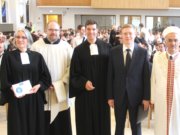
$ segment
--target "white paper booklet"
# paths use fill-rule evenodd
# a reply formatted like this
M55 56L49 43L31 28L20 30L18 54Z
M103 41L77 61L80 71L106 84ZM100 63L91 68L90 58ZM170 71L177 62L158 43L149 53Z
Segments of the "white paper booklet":
M16 97L20 97L24 95L29 94L31 89L32 89L32 84L31 86L30 80L28 80L12 85L12 87Z

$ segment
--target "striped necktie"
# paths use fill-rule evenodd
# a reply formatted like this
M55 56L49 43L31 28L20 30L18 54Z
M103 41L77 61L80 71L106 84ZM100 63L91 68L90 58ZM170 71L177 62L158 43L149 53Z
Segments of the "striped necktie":
M173 59L172 60L172 56L170 56L168 62L168 71L167 86L167 135L169 135L169 130L170 118L172 110L173 95L174 89L174 77L175 63Z

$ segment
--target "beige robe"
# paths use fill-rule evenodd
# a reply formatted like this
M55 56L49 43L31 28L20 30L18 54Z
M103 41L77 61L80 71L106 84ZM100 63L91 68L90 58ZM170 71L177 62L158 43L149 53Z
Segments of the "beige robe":
M52 89L49 94L47 90L46 93L46 95L47 99L51 99L49 100L49 104L45 105L45 109L47 110L51 110L51 122L52 122L60 111L67 110L69 107L69 92L68 88L69 80L69 72L70 62L72 54L72 50L73 51L70 45L66 42L62 40L57 44L49 45L44 43L43 39L40 39L32 45L31 50L37 51L38 52L42 54L44 58L49 70L51 75L52 81L54 88L54 92Z
M165 52L154 56L153 63L151 81L151 101L154 103L155 107L155 135L166 135L167 127L167 81L168 65L168 61L167 57L166 52ZM169 135L180 135L180 55L178 55L175 61L175 70L174 85L174 89L172 105L172 109L170 119L169 131Z

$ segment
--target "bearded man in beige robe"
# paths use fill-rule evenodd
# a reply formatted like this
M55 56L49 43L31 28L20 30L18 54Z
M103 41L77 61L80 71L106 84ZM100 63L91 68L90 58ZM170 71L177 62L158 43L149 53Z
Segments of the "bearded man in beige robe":
M179 49L180 39L180 29L177 27L173 26L169 26L163 31L163 35L165 39L165 43L167 47L167 51L155 56L153 62L152 74L151 79L151 101L154 105L155 109L155 135L180 135L180 55L178 49Z

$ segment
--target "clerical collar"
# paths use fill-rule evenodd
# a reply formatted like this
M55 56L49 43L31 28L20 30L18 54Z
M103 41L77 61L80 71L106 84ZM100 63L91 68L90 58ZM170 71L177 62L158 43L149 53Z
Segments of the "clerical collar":
M93 42L95 43L90 43L88 40L87 38L87 40L90 46L92 44L97 44L97 39Z
M61 39L57 39L55 42L51 42L47 39L49 38L45 38L43 39L46 44L59 44L60 40Z

